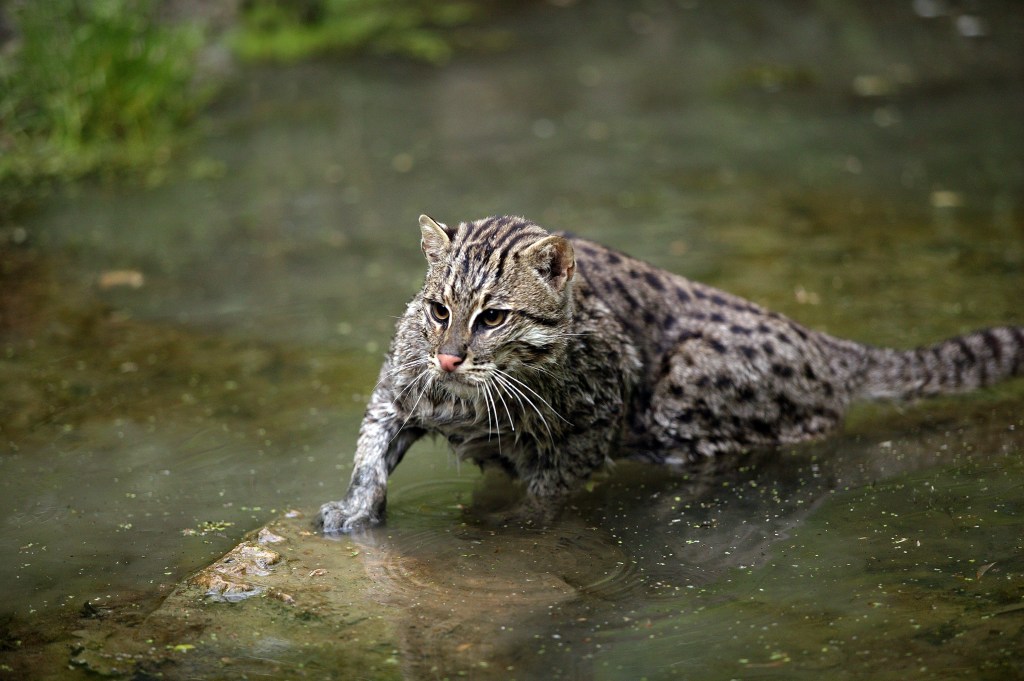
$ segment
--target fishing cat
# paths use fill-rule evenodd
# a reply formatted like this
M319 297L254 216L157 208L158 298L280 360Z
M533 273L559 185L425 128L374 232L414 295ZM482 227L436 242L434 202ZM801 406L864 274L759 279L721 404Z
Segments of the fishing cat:
M429 265L423 288L406 306L361 426L350 485L344 499L322 505L318 522L325 532L351 532L383 521L387 479L414 441L429 433L444 435L457 455L483 466L497 465L524 481L530 500L548 500L570 492L611 457L629 456L655 462L681 461L752 448L792 443L821 436L837 427L849 403L856 398L913 398L965 391L1024 374L1024 327L991 328L909 351L872 347L813 331L755 304L582 239L550 233L522 217L495 217L449 226L421 216L421 246Z

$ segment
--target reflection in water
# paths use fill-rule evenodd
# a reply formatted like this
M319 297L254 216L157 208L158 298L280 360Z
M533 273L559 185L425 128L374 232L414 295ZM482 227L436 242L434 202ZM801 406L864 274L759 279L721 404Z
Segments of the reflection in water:
M376 599L399 608L396 623L408 677L470 673L480 678L503 678L510 671L520 678L691 678L731 678L753 674L793 678L853 664L874 666L876 678L901 678L927 664L910 655L883 656L927 643L927 632L947 628L969 638L995 635L971 615L978 595L946 593L951 584L974 582L976 571L989 561L1000 566L999 576L1015 593L1024 575L1019 553L1019 516L1005 526L1002 516L1018 506L1017 477L1022 470L1013 427L980 423L953 433L925 423L923 432L881 441L850 435L824 443L672 470L625 462L576 497L560 518L548 528L528 530L496 520L508 502L504 481L495 476L478 482L473 503L445 506L447 512L416 514L423 505L418 493L396 500L387 526L357 538ZM958 650L932 651L956 666L985 655ZM449 500L464 500L469 486L428 483ZM990 613L999 612L1001 598L1017 599L993 583ZM943 608L921 611L916 602L941 596ZM1011 645L1020 621L1010 627L998 645ZM1011 404L994 418L1012 422L1016 411ZM968 518L949 515L966 506L973 509ZM865 661L857 657L872 652L882 657ZM972 557L950 563L950 555ZM971 534L968 523L984 530ZM895 630L877 630L888 622Z
M507 212L606 242L670 270L722 287L834 335L905 348L989 324L1022 323L1024 91L1020 89L1022 14L1014 3L887 3L722 3L588 3L541 7L514 19L523 41L507 54L463 57L441 71L394 62L253 69L210 119L211 136L179 170L182 179L151 191L91 184L52 202L0 243L0 523L0 665L44 665L65 676L68 631L102 625L108 603L126 621L252 529L288 508L311 509L344 486L359 419L395 319L423 275L415 218L424 211L446 221ZM440 446L414 448L392 480L388 526L367 535L361 548L295 532L285 565L306 567L295 607L256 600L207 608L187 594L189 621L154 618L131 654L167 656L154 670L173 676L219 675L225 656L248 674L353 678L372 657L377 675L545 678L927 678L949 673L993 679L1022 676L1021 382L971 396L902 408L862 408L843 436L812 446L674 471L626 463L597 478L549 529L504 527L505 483L450 464ZM185 179L187 168L212 161L227 168L222 180ZM969 14L988 32L968 37L954 29ZM116 272L139 272L138 286L114 286ZM365 586L376 600L350 611Z

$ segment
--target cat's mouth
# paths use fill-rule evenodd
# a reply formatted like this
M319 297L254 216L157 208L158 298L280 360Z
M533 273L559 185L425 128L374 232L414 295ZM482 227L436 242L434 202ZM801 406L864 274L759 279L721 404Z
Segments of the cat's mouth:
M464 373L456 371L454 372L444 372L435 377L435 382L445 390L454 396L465 398L473 397L477 395L479 388L476 381L474 381Z

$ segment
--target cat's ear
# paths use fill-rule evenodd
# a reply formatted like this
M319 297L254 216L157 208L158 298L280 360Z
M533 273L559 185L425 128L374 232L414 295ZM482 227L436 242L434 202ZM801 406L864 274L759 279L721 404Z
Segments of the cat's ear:
M575 273L575 263L574 250L571 243L563 237L555 235L551 235L531 245L524 252L524 260L535 268L538 274L557 291L563 290Z
M439 261L448 250L450 245L450 238L444 227L427 215L420 215L419 223L421 230L421 248L429 263L433 264Z

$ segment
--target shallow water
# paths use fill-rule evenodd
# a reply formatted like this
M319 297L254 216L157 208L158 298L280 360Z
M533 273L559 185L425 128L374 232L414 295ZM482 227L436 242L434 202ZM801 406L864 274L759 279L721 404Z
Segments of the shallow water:
M441 70L395 62L248 70L208 121L208 138L151 190L85 185L43 208L11 246L4 302L0 547L14 559L0 565L3 648L18 650L56 637L82 603L152 603L183 578L286 509L311 510L343 492L360 415L395 320L423 274L415 217L424 211L443 221L511 212L609 243L670 269L756 300L811 326L867 342L907 347L989 324L1024 322L1020 291L1024 282L1024 92L1020 87L1024 15L1013 3L981 3L965 15L920 16L940 3L895 3L884 8L842 3L806 3L543 7L509 18L522 39L506 53L463 57ZM1022 669L1024 389L1019 382L971 396L905 407L867 406L855 410L844 433L826 442L695 470L665 471L626 463L597 478L548 531L501 527L492 516L508 500L507 485L451 460L440 443L419 444L392 478L388 526L364 539L365 587L390 606L406 677L456 675L576 678L884 678L891 676L1006 678Z

